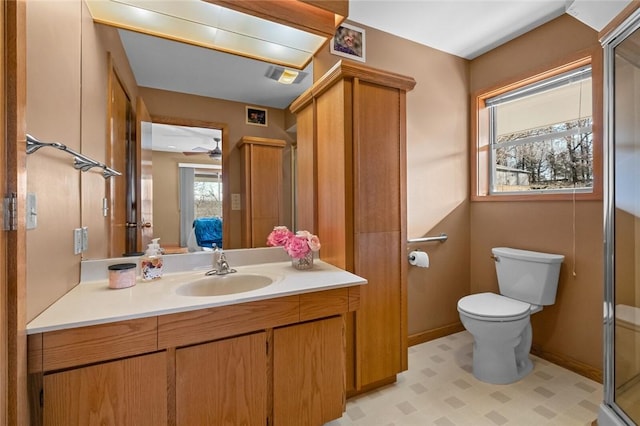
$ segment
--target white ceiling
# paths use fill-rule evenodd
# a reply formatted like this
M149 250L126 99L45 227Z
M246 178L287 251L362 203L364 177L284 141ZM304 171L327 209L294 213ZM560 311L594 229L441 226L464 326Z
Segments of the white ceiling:
M349 20L370 26L466 59L472 59L545 23L556 18L566 12L599 31L631 1L629 0L422 0L350 0Z
M632 0L397 0L350 0L349 21L375 28L466 59L472 59L518 36L567 12L598 32ZM120 29L121 37L138 84L143 86L230 100L258 106L285 108L312 84L312 63L304 71L309 74L298 85L283 85L266 77L272 66L263 62Z

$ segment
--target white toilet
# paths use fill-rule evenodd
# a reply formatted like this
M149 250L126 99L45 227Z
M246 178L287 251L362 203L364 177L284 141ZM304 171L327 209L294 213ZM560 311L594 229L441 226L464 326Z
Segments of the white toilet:
M518 381L532 370L533 366L529 356L532 340L532 331L530 321L530 315L542 310L542 305L551 305L555 303L560 268L564 255L550 254L502 247L492 249L493 257L495 262L500 294L482 293L466 296L459 300L457 306L462 324L474 336L473 355L473 374L479 380L494 384L505 384Z

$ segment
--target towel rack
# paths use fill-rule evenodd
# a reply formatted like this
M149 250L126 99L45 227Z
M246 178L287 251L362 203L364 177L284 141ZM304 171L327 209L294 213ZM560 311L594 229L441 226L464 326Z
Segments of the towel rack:
M447 234L443 233L442 233L438 236L434 236L418 238L410 239L406 242L410 244L412 243L429 242L437 241L441 242L445 242L448 238Z
M28 134L26 136L27 148L25 153L31 154L43 147L52 147L68 153L74 156L74 168L85 172L95 167L103 168L103 178L107 179L113 176L121 176L121 173L109 167L103 163L94 160L75 151L63 144L56 142L43 142Z

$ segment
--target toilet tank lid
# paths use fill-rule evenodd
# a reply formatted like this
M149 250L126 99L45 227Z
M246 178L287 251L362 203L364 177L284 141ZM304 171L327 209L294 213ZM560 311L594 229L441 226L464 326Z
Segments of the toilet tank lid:
M564 259L564 255L539 252L505 247L492 248L492 253L497 257L503 256L506 257L533 262L550 263L561 263Z

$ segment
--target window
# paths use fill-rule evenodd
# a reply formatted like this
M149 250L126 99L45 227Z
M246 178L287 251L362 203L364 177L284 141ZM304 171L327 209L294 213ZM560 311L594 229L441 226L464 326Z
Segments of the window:
M180 189L179 188L180 209L179 213L180 217L180 243L182 247L187 246L192 229L194 220L198 218L209 217L217 217L222 218L223 214L223 203L222 196L223 192L222 179L222 171L220 166L215 165L184 163L179 163Z
M477 163L475 185L478 196L533 196L563 194L592 194L599 177L594 175L598 161L593 129L594 121L592 94L593 82L590 61L582 60L578 65L563 67L561 71L550 72L531 79L525 83L516 84L476 97L477 142L475 153Z
M196 169L193 192L194 194L194 202L195 218L206 217L222 217L222 176L221 172L200 172Z

